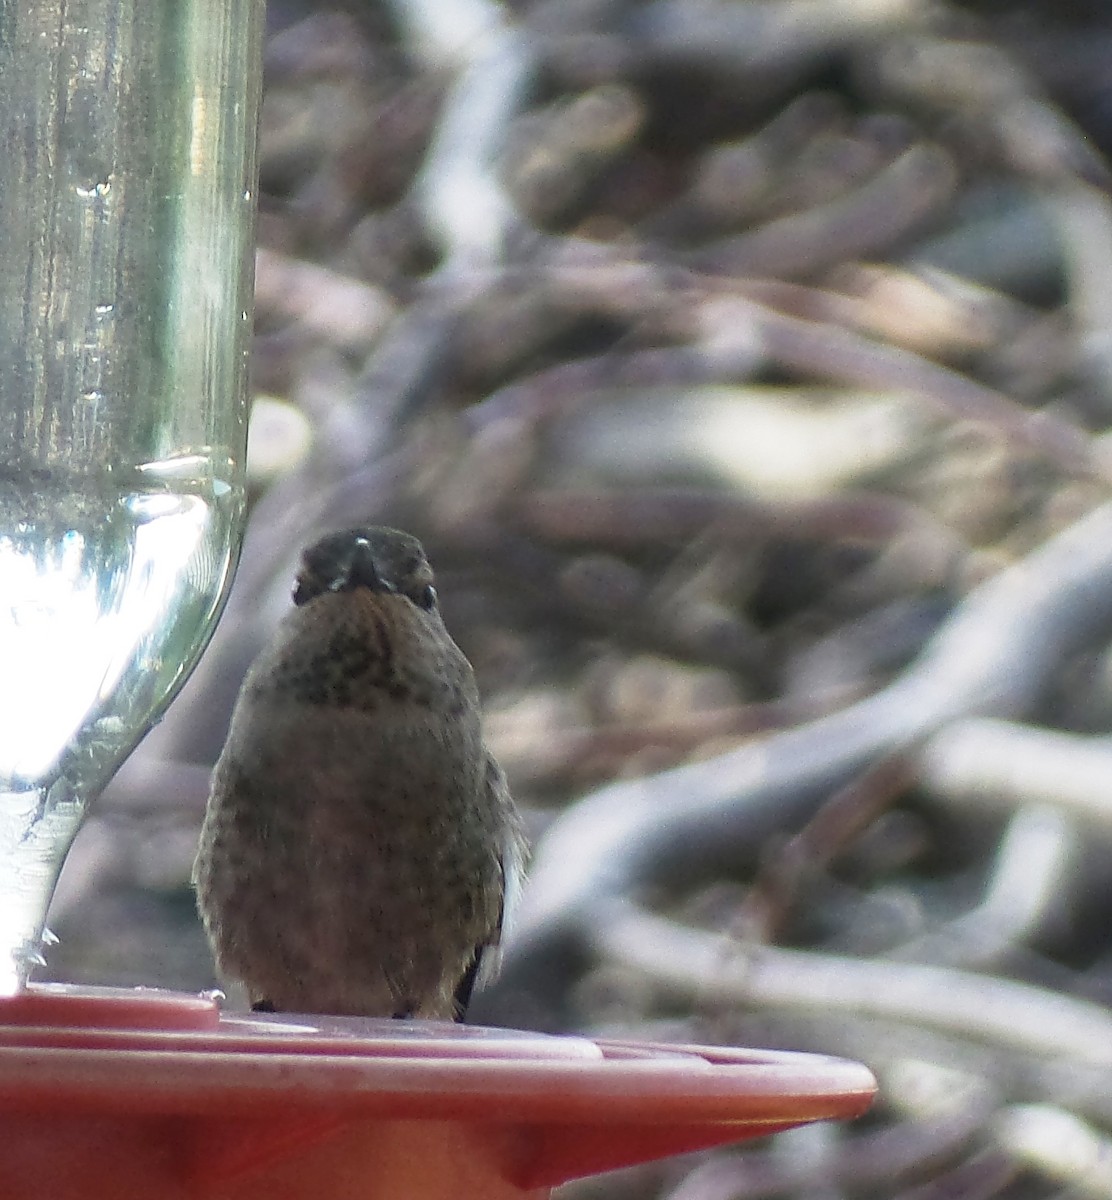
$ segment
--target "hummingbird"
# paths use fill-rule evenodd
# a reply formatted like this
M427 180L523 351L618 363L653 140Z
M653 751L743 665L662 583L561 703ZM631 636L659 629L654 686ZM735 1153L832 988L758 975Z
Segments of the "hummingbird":
M471 665L452 639L440 614L434 576L420 541L404 531L366 526L328 534L303 551L290 608L245 677L214 772L193 874L200 914L221 976L244 985L253 1009L375 1017L463 1019L473 987L496 972L499 944L522 877L525 846L521 824L503 773L482 739L480 699Z

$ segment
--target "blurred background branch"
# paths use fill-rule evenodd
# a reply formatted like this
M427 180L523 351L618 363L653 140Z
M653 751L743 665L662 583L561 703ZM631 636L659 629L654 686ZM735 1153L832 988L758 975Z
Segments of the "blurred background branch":
M187 881L209 776L244 669L287 604L297 548L323 529L368 520L411 528L428 546L449 626L478 669L490 740L528 814L537 856L503 977L480 1001L483 1019L551 1029L823 1050L863 1058L882 1078L883 1099L865 1123L785 1134L743 1154L702 1155L576 1185L568 1195L716 1200L763 1196L1042 1197L1109 1194L1112 852L1112 204L1105 156L1112 147L1112 13L1098 0L655 0L271 0L264 116L249 534L231 603L195 678L101 798L70 856L53 908L53 978L202 989L215 983Z

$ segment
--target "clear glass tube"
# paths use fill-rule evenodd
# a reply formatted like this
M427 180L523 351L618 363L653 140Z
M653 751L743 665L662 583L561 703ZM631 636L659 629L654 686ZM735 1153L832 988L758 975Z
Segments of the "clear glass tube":
M236 559L244 508L246 369L252 297L257 125L264 0L0 0L0 128L5 136L0 205L0 995L18 989L41 954L44 915L60 866L88 804L169 702L202 651L222 605Z

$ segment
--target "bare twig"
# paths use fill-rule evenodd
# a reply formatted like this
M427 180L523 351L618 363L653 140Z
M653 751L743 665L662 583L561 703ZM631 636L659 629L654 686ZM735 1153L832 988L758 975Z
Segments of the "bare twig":
M361 349L376 338L393 313L393 304L383 293L363 282L343 276L321 266L292 258L274 251L261 248L257 251L255 300L257 313L263 317L272 312L301 323L308 332L345 348Z
M1032 413L1000 392L901 348L876 342L844 328L805 321L766 308L756 312L741 303L732 320L755 321L765 352L777 362L799 371L875 388L888 387L913 392L966 420L986 423L1020 444L1038 450L1067 469L1106 478L1110 469L1095 452L1084 430L1055 413Z
M709 243L683 257L695 268L716 274L765 275L788 279L813 275L830 266L860 257L878 254L919 226L949 202L957 182L952 162L943 149L930 145L915 145L856 189L817 208L786 215L737 236Z
M898 755L881 759L834 793L818 810L805 826L779 849L766 857L752 887L747 894L735 924L736 933L746 940L773 942L810 878L831 862L875 820L911 782L913 774L907 755Z

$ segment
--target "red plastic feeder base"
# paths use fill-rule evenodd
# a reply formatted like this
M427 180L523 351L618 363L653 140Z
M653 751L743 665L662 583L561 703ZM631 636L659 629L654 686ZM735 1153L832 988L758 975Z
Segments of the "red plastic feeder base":
M812 1055L555 1037L437 1023L334 1019L317 1017L223 1015L209 998L154 991L93 990L44 985L0 1002L0 1195L7 1200L163 1200L356 1200L545 1197L553 1186L576 1177L772 1132L805 1122L858 1115L868 1107L876 1087L871 1073L859 1064Z

